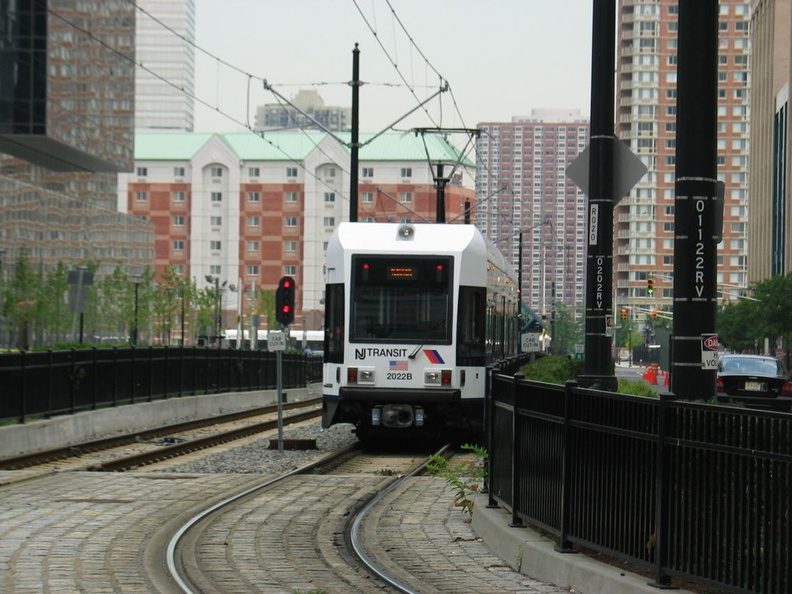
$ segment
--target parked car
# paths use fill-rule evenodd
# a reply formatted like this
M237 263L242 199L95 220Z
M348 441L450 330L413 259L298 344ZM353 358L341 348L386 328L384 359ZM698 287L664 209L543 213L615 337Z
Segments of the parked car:
M726 354L719 358L716 385L717 398L721 401L735 400L744 403L746 407L777 410L787 412L792 411L792 382L782 362L773 357L765 356L734 354Z

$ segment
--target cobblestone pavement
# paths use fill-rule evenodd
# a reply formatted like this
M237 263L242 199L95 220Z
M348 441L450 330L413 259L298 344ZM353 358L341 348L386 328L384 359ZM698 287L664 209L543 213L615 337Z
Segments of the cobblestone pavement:
M259 477L252 475L203 475L140 473L111 474L89 473L64 473L0 486L0 591L8 593L141 593L174 591L165 582L149 577L161 561L160 551L166 539L192 512L228 495L228 489L243 489ZM287 492L262 493L217 522L211 522L201 536L198 557L202 570L226 591L263 592L381 592L383 587L360 571L345 580L321 583L342 561L330 554L338 549L339 529L349 507L364 494L360 481L338 476L304 476ZM453 492L442 479L419 477L387 497L381 510L367 520L365 529L381 540L371 553L390 569L401 565L405 583L420 583L419 592L565 592L559 587L544 584L510 570L503 561L495 557L474 534L463 513L452 505ZM372 488L382 478L368 477Z

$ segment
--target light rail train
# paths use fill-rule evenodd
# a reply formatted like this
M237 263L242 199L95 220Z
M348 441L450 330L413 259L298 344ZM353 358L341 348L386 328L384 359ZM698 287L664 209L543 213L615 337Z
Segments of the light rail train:
M482 431L487 364L517 354L519 301L515 271L492 244L471 224L341 223L328 243L325 324L323 400L323 428L338 423L354 423L359 439L384 438L410 430L429 435Z

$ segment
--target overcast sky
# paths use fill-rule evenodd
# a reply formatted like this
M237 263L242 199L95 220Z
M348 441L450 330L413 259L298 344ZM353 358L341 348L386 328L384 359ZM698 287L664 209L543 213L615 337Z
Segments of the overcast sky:
M252 125L256 105L276 102L274 95L262 88L261 78L289 99L301 88L316 88L327 105L351 106L352 49L358 42L361 55L361 131L377 132L398 120L421 101L437 91L439 85L436 71L449 83L451 91L428 103L429 116L421 110L396 126L401 130L419 126L472 127L484 121L510 121L513 115L527 115L536 108L578 108L585 117L589 113L591 33L591 0L389 0L332 0L197 0L196 45L244 72L240 73L199 51L196 56L196 95L211 106L196 105L196 131L227 132L243 127L222 114Z

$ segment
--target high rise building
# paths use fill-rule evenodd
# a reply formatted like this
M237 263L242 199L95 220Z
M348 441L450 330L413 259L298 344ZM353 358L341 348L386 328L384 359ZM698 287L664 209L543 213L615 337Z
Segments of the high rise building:
M748 263L749 282L757 282L776 275L784 275L792 272L792 212L790 178L790 144L791 140L789 110L790 74L790 50L792 35L792 0L753 0L751 8L751 26L752 44L751 77L750 155L751 173L749 182L751 215L749 219L748 238L749 242Z
M195 0L137 0L136 29L136 49L137 61L145 67L136 69L136 88L135 125L136 130L171 130L192 131L194 122L195 51L193 44L195 37Z
M129 170L133 165L135 7L125 0L44 0L37 2L0 2L3 41L0 51L0 289L0 344L11 344L14 313L8 304L33 302L34 295L25 295L25 287L13 286L17 263L28 259L43 279L60 264L68 267L95 262L99 275L107 273L120 264L137 273L153 263L153 228L150 222L118 213L116 206L116 173Z
M325 106L322 97L314 90L300 90L291 100L291 105L284 103L265 104L257 108L254 128L259 131L267 130L303 128L314 129L323 129L331 131L341 131L348 130L351 126L351 107Z
M585 247L585 196L565 174L566 168L588 144L589 122L576 110L534 110L528 117L513 117L511 122L486 122L478 125L482 132L477 143L476 200L476 224L489 239L493 240L516 269L522 260L521 292L524 303L535 312L550 316L554 303L561 302L572 312L577 312L584 305Z
M631 192L617 204L614 213L614 270L615 308L627 307L633 319L642 322L653 309L671 309L673 294L674 223L678 1L674 0L620 0L618 14L617 87L616 100L616 133L647 166L648 171ZM721 0L719 23L718 107L718 178L725 183L725 202L723 222L723 240L718 246L717 284L720 296L739 292L747 285L748 229L749 73L749 3L741 0ZM649 278L654 280L654 296L647 292Z

